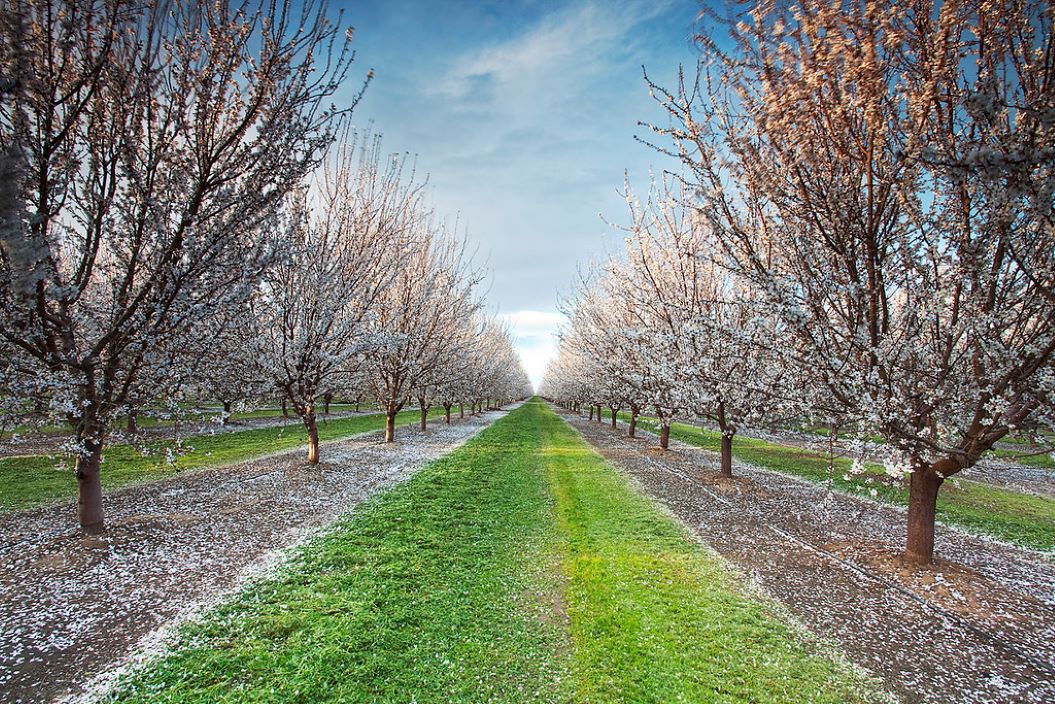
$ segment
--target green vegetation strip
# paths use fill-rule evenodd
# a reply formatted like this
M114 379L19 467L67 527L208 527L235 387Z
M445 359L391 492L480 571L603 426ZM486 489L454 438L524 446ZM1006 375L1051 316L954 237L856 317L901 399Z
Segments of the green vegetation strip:
M1055 500L961 479L954 479L943 486L938 497L937 518L944 523L1033 549L1047 551L1055 550ZM799 448L739 436L734 439L734 458L751 465L799 477L818 484L830 484L837 490L861 495L890 504L908 506L908 490L899 484L892 484L880 464L866 463L866 474L845 479L853 463L848 458L834 458L832 473L827 455ZM721 432L675 422L670 430L672 438L716 453L720 452ZM653 419L641 419L641 426L653 431L657 428Z
M745 596L730 573L649 500L638 494L544 405L530 402L405 483L370 501L300 550L278 577L255 585L231 602L184 628L173 651L121 682L113 701L172 702L738 702L861 701L869 690L810 639L788 627L771 607Z
M143 449L128 445L117 445L106 450L102 470L103 488L111 489L158 479L185 471L249 460L275 452L306 446L307 436L303 425L294 420L288 425L188 437L181 453L169 455L165 452L172 447L171 442L149 442ZM0 513L45 504L76 499L76 485L70 460L65 457L29 456L0 459ZM319 435L322 442L339 439L384 428L385 418L383 414L369 414L319 421ZM400 424L414 423L420 419L420 410L402 411L396 418ZM442 415L442 409L432 409L430 418Z

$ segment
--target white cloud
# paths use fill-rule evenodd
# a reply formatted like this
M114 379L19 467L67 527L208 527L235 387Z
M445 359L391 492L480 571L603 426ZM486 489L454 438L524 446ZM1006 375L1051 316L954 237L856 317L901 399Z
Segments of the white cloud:
M612 54L624 50L627 36L637 25L662 13L669 3L633 1L623 3L605 2L584 2L547 15L535 26L502 42L474 50L459 57L435 89L449 97L478 99L483 88L494 89L493 98L504 103L538 102L540 95L565 93L553 84L585 83L592 74L609 68Z
M552 311L522 310L509 313L501 314L497 317L508 324L512 330L516 350L533 384L537 390L547 365L556 353L557 345L557 334L561 325L567 321L563 314Z

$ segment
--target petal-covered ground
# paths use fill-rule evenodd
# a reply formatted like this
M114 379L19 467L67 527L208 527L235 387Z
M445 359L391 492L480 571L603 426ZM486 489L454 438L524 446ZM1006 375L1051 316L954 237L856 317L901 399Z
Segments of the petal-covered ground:
M905 536L904 510L837 493L787 475L736 463L732 481L717 478L717 455L673 441L670 452L657 451L654 437L643 432L638 440L625 437L625 431L569 415L568 420L609 460L667 506L701 538L790 609L813 633L837 642L851 660L871 670L906 702L1055 702L1055 567L1050 556L939 526L936 550L940 558L934 569L910 569L897 557Z
M284 558L285 550L368 497L408 477L427 462L451 451L503 414L492 412L450 425L435 422L425 434L409 427L401 430L396 445L383 445L377 432L323 445L321 465L312 468L303 462L301 449L258 460L182 475L110 493L105 497L108 529L104 536L84 536L73 523L74 508L67 503L0 516L0 688L4 701L45 701L79 690L94 677L117 664L157 628L196 611Z

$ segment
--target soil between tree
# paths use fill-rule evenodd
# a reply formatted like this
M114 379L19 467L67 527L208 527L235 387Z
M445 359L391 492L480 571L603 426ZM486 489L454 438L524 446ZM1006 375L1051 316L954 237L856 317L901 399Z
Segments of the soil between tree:
M939 525L935 547L940 560L932 570L906 568L898 557L905 535L905 514L899 509L840 494L789 476L736 463L733 481L717 478L718 456L674 441L668 453L654 451L655 436L639 431L640 439L626 438L624 424L615 432L608 425L564 415L603 456L676 514L695 534L787 606L808 629L839 644L851 660L876 674L903 702L1055 702L1055 568L1050 555L1024 550Z
M492 412L449 425L434 422L426 433L411 427L401 428L395 445L381 444L383 430L324 445L320 466L311 467L302 461L303 448L266 458L174 477L111 492L106 497L108 531L102 536L85 536L74 526L74 508L66 503L0 516L0 702L44 702L82 691L93 677L117 665L157 628L214 601L282 557L279 553L370 496L410 476L423 465L460 445L502 415Z

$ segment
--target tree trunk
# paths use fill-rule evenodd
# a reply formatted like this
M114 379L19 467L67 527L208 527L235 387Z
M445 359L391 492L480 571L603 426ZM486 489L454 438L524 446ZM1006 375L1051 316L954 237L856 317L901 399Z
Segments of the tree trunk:
M618 408L610 407L611 415L611 425L612 429L617 429L617 417L619 410Z
M424 398L419 398L419 406L421 415L420 420L420 428L423 432L427 429L427 425L428 407Z
M286 398L284 396L281 402L281 406L282 414L284 418L289 418L289 416Z
M910 486L908 516L908 529L905 553L906 560L912 564L925 565L929 564L933 561L936 504L937 494L944 479L925 463L921 463L910 475Z
M635 437L637 423L638 417L640 412L638 408L631 406L631 418L629 423L628 434L629 437Z
M319 441L316 416L313 409L305 415L303 419L308 435L308 460L309 464L316 465L319 461Z
M464 419L465 415L464 410L464 403L459 403L459 408L460 418Z
M102 504L102 494L100 473L102 452L102 443L82 441L87 453L86 455L78 455L75 465L75 471L78 487L78 520L81 527L86 533L101 533L104 529L104 516Z
M396 422L396 415L398 411L389 408L386 412L386 419L385 442L390 443L394 442L394 438Z
M594 418L594 406L591 404L589 408L590 412L589 419L591 422Z
M452 403L444 403L445 415L445 421L448 426L451 422L451 411Z
M223 414L221 424L223 425L227 425L231 414L232 402L228 400L223 401Z
M333 397L333 393L327 393L323 396L324 406L324 414L329 416L330 412L330 404Z
M360 407L361 399L357 397L355 401L355 412L358 413L360 412Z
M128 413L127 426L127 432L130 434L134 434L138 432L137 415L137 410L134 408L130 408Z
M669 447L670 426L668 421L661 420L660 437L659 435L660 447L666 451Z
M720 475L726 477L732 477L732 458L733 434L723 431L721 438Z
M722 435L721 440L720 471L720 476L732 477L732 446L733 438L736 432L736 427L728 422L725 407L724 400L719 402L717 410L717 418Z

